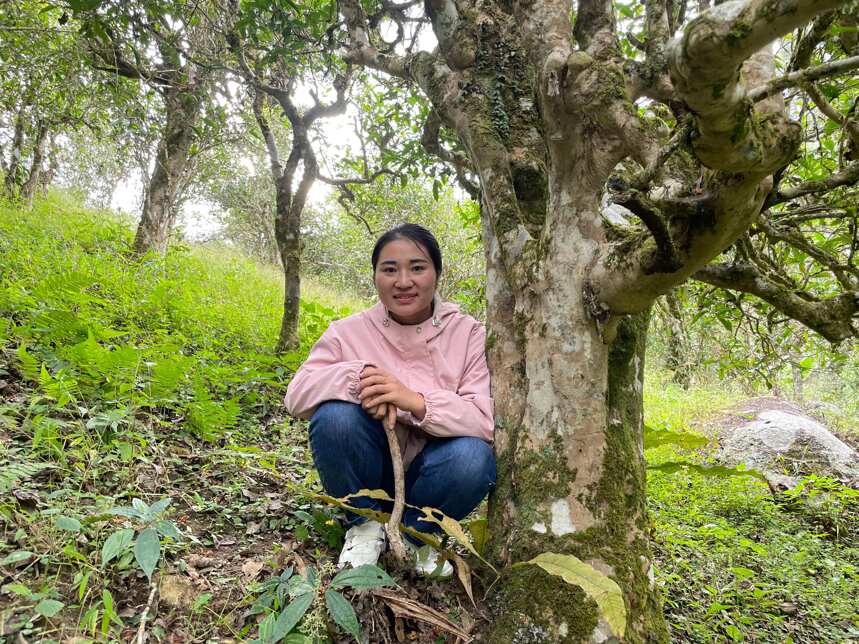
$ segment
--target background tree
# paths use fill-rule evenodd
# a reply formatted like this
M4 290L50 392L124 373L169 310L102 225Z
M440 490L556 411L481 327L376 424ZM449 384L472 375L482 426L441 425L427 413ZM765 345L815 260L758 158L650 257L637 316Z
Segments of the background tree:
M37 2L16 0L0 6L0 112L0 168L4 175L3 189L6 195L30 203L36 192L50 184L58 171L61 138L86 130L91 132L99 128L111 94L104 85L93 82L92 73L80 51L75 33L66 14Z
M202 185L196 186L196 195L216 205L216 217L222 227L216 237L242 248L248 254L267 264L280 266L280 257L275 236L275 195L268 157L258 138L248 134L245 139L229 147L225 146L214 150L210 158L211 169ZM245 163L234 163L236 158L243 158Z
M339 178L326 177L321 171L312 139L315 131L324 120L344 113L347 105L347 92L351 82L351 71L325 49L331 6L327 1L282 6L251 2L242 5L236 1L231 4L235 26L228 38L242 76L249 87L253 113L268 155L275 189L275 237L284 271L284 311L277 349L281 351L299 347L298 326L300 306L301 218L310 189L317 180L337 186L372 183L385 170L371 170L366 153L358 176ZM290 136L288 154L282 151L272 129L272 101ZM308 94L312 104L304 109L297 97L298 92Z
M641 439L643 362L648 310L655 299L692 276L761 297L776 309L836 341L854 336L858 300L853 282L839 281L838 291L815 291L818 283L788 284L771 281L752 261L707 264L743 239L754 225L769 242L782 233L769 222L792 200L856 183L855 167L848 164L816 182L794 181L790 169L802 159L803 126L787 117L782 90L854 69L859 59L847 56L819 15L836 8L852 12L853 4L835 2L738 0L713 7L660 0L619 5L579 0L571 24L568 4L549 0L523 3L432 0L422 13L414 3L340 1L349 60L420 86L442 126L454 132L480 182L484 240L487 250L488 347L497 417L498 488L490 505L490 556L507 571L496 592L497 620L490 641L664 640L667 635L651 583ZM569 587L534 566L509 567L545 551L573 554L616 581L622 590L627 622L620 629L575 587ZM432 52L394 51L381 36L421 20L430 22L439 47ZM800 29L801 38L786 42L795 70L777 79L770 42ZM837 273L853 261L833 251L819 259ZM604 214L606 196L629 212L625 217ZM621 38L616 10L631 36Z
M67 5L81 23L80 32L86 40L94 68L110 75L139 82L157 93L162 103L154 165L146 181L141 219L137 229L134 246L137 253L165 251L169 233L177 216L177 205L189 168L189 159L195 144L211 141L223 107L212 100L216 78L214 67L223 49L203 5L153 1L144 3L69 1Z

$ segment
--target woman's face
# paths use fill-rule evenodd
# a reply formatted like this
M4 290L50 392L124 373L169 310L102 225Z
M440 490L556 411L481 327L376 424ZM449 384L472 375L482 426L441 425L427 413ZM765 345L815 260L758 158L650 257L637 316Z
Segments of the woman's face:
M429 318L432 313L432 302L436 286L437 276L434 266L425 248L412 240L402 238L391 241L381 249L375 270L374 281L380 299L392 318L402 324L416 324Z

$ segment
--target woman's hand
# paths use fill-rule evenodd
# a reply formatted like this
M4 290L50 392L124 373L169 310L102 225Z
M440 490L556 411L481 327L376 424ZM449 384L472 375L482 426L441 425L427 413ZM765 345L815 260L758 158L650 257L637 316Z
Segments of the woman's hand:
M384 427L387 429L393 429L396 422L397 408L395 405L387 403L383 403L365 410L372 417L383 422Z
M372 411L382 404L394 407L394 417L398 408L409 412L418 419L422 419L426 411L424 399L422 395L404 386L396 377L377 367L368 366L361 372L358 397L361 402L363 408L376 417Z
M374 407L368 407L364 406L365 411L372 417L377 420L382 420L386 416L388 407L387 403L383 403Z

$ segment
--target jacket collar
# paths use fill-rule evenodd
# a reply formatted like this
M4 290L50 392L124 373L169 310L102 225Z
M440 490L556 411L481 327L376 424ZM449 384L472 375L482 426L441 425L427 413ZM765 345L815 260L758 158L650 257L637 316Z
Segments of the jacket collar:
M403 325L388 316L385 308L382 302L378 302L368 310L368 316L377 330L390 340L404 340L408 342L420 341L426 341L441 333L450 321L453 315L459 312L459 306L448 302L443 302L437 293L434 297L434 313L431 318L418 324L410 325ZM433 318L439 322L437 326L433 324Z

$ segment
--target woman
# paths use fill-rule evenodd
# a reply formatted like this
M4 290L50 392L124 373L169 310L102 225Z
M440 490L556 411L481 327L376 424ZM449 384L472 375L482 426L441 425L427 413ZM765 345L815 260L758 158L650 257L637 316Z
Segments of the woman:
M436 288L443 267L438 242L428 230L415 224L404 224L383 234L372 252L374 280L380 301L370 309L330 324L288 386L285 403L290 415L310 419L310 439L314 460L324 488L331 496L342 497L364 489L383 489L393 495L393 468L382 420L394 421L404 461L406 502L417 507L431 506L454 518L462 519L476 507L495 482L495 462L491 444L495 424L485 356L485 331L478 321L437 297ZM339 566L375 564L385 547L384 525L351 514ZM424 533L437 532L437 525L419 520L421 513L407 507L402 523ZM415 568L426 575L437 569L438 552L422 547ZM362 497L349 501L356 507L383 510L378 500ZM439 574L449 576L453 568L445 561Z

